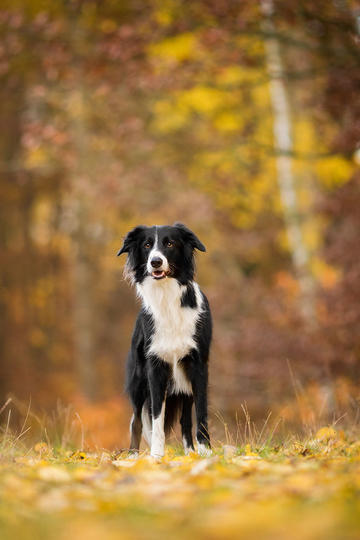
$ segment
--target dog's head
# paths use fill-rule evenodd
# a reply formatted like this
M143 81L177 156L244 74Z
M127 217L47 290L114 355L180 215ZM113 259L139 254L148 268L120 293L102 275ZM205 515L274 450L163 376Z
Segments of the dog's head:
M176 223L172 226L155 226L151 227L139 226L130 231L125 238L124 244L117 254L128 253L126 272L134 282L141 283L146 277L150 276L155 280L170 278L176 279L183 284L194 278L194 249L206 251L205 247L191 230L181 223Z

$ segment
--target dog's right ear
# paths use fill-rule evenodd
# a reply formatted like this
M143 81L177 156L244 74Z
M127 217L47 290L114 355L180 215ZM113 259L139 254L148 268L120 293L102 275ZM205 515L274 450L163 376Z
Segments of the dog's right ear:
M124 253L128 253L141 232L142 232L147 228L144 226L137 226L128 233L125 238L124 241L122 248L118 251L117 256L118 256Z

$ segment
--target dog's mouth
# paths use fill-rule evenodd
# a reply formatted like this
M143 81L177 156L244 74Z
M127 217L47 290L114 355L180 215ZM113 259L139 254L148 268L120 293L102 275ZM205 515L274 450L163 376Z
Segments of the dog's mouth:
M159 280L164 278L167 277L168 273L163 270L154 270L151 274L151 275L154 279Z

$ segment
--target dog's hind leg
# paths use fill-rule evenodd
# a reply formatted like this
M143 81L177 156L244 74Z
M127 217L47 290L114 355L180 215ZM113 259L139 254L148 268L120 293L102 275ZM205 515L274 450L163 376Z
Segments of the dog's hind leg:
M138 384L134 384L130 392L130 396L133 407L133 414L130 423L130 450L136 454L139 450L143 426L142 417L142 412L143 408L146 398L146 388L145 381L138 381L137 380Z
M208 368L206 362L202 361L196 351L193 351L184 361L184 366L186 374L191 383L196 415L196 429L197 451L199 455L206 456L211 455L211 448L209 432L208 433L207 404Z
M190 451L194 451L194 448L192 434L192 412L193 396L183 395L183 401L181 417L180 422L181 423L182 437L185 455L189 455Z
M145 402L144 406L143 406L141 415L142 425L142 434L148 445L151 446L152 428L152 422L150 414L149 407L147 402Z
M206 456L212 455L211 449L210 438L208 430L207 409L207 366L203 365L197 365L192 374L192 384L196 414L197 428L196 437L198 445L197 450L199 455Z
M139 450L142 431L142 425L141 414L140 416L136 413L134 412L131 419L130 424L130 436L131 434L130 449L131 451L137 453Z

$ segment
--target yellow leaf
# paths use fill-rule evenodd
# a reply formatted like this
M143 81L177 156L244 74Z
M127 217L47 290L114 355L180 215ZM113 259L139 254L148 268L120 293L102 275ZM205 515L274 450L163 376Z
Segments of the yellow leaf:
M324 288L329 289L335 286L338 281L340 277L340 271L336 268L328 264L324 261L317 257L313 257L312 266L312 270L314 275L319 281Z
M252 453L251 446L250 444L246 444L245 449L245 455L248 456L257 456L257 454L253 452Z
M76 451L72 453L70 457L73 459L81 460L85 460L88 457L86 453L81 451Z
M316 170L321 182L328 188L337 187L342 185L348 181L354 171L354 164L350 161L340 156L334 156L317 161Z
M206 115L211 114L218 109L223 106L226 99L227 94L215 88L200 85L184 91L179 99L179 103L183 104L197 112Z
M173 37L169 38L151 46L150 49L150 54L164 59L174 60L179 62L191 58L196 50L197 40L195 35L191 33L184 33Z
M332 439L336 439L338 435L336 430L334 428L330 427L323 427L317 431L315 438L319 440L319 441L326 442Z
M50 449L49 449L48 445L44 442L38 442L34 447L35 452L42 454L49 452Z
M238 117L233 113L228 112L224 112L220 114L219 114L214 121L214 124L217 129L221 131L232 131L239 130L240 128L240 121Z

